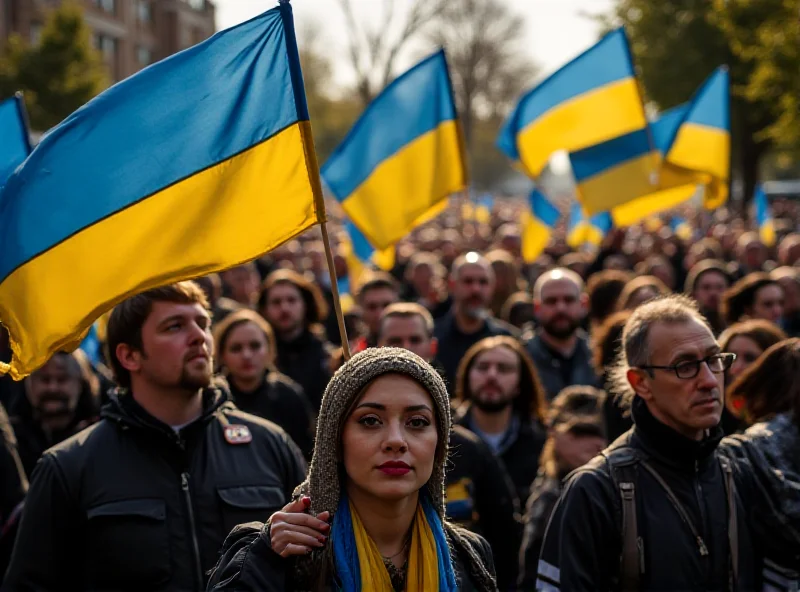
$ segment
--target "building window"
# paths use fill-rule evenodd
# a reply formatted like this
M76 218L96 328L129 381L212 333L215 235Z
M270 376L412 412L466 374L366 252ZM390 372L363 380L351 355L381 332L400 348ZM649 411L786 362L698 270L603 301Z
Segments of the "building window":
M149 48L141 46L137 48L137 59L140 67L145 67L152 63L152 52Z
M114 63L117 51L117 40L112 37L105 35L99 34L95 36L95 47L102 53L105 60L110 63Z
M94 5L105 12L111 14L116 14L115 0L93 0Z
M149 0L138 0L137 5L137 14L139 22L144 23L149 23L152 17L151 12L151 6Z

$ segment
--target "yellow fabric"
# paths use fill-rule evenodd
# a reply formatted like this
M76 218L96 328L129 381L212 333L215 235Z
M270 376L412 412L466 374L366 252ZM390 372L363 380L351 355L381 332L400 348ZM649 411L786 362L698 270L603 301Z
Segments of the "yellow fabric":
M0 374L5 370L17 381L45 363L53 351L76 349L92 322L125 298L154 287L215 272L254 259L324 219L324 211L315 162L309 122L297 122L262 143L167 188L87 228L21 266L0 284L0 316L10 333L14 362L10 367L0 363Z
M416 139L376 167L375 171L342 204L343 209L374 247L379 250L389 247L404 237L419 223L430 216L435 206L446 207L446 199L450 195L466 188L467 179L460 127L457 121L449 120L441 123L434 129Z
M526 263L533 263L544 251L550 242L551 238L552 229L527 210L522 216L522 254L523 258Z
M567 150L572 152L595 145L640 129L647 125L636 80L632 78L626 78L603 86L559 104L532 122L518 134L517 143L521 161L527 174L535 178L540 174L554 152L558 150Z
M431 592L439 589L438 556L434 537L421 505L418 505L412 529L412 534L408 554L408 569L406 579L406 592ZM390 577L377 546L367 533L354 506L350 502L350 512L359 560L362 590L366 592L393 592Z

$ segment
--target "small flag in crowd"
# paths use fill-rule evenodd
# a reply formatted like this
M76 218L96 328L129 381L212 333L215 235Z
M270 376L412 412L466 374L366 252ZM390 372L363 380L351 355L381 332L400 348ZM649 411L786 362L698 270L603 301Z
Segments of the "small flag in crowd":
M14 355L11 363L0 368L19 380L43 364L56 350L76 348L95 319L125 298L149 288L218 271L259 256L324 219L324 207L289 3L282 5L150 67L108 89L49 132L20 168L10 177L0 196L0 318L10 333Z
M559 210L535 187L530 194L528 201L528 209L523 216L522 227L522 255L525 263L532 263L542 254L550 241L552 232L561 216Z
M571 247L576 249L581 247L586 244L598 246L602 243L603 239L611 229L613 225L611 217L609 213L603 212L590 217L587 217L581 204L576 202L571 206L570 215L567 227L567 244Z
M439 50L393 81L369 106L322 168L322 177L349 217L377 249L384 249L407 235L432 208L438 206L451 194L463 190L467 184L467 174L462 133L456 109L444 50Z
M670 223L670 227L673 233L679 238L685 241L691 240L693 233L692 228L684 218L679 216L672 216Z
M374 266L386 271L390 271L395 265L395 249L394 245L379 251L374 248L366 237L351 221L347 221L345 225L350 241L346 256L348 268L349 282L349 290L356 290L360 284L363 273Z
M598 43L557 71L523 96L501 129L497 142L499 148L533 179L538 177L554 153L559 150L576 151L642 130L646 127L647 121L626 35L623 29L619 28L603 37Z
M0 188L4 185L6 181L20 164L25 160L30 153L31 149L24 104L22 95L18 94L0 103L0 153Z
M772 215L767 196L761 184L757 184L754 196L755 219L758 229L761 242L768 247L773 247L776 243L776 234Z

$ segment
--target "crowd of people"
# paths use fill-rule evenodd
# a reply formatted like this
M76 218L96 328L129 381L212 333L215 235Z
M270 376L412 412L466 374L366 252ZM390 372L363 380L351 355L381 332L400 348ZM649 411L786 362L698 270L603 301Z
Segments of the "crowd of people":
M800 202L779 198L772 203L778 242L769 247L735 210L681 211L693 232L679 236L667 216L609 232L597 248L570 249L563 225L555 230L547 250L532 264L522 261L521 201L497 199L489 220L466 219L457 205L396 244L394 269L348 277L345 230L333 223L335 276L350 279L352 303L343 314L352 358L344 356L323 243L313 229L256 260L222 272L142 293L121 303L95 325L102 350L58 353L21 383L0 377L0 418L5 445L0 463L0 562L4 590L565 590L797 590L800 578ZM8 339L0 334L0 358L10 357Z

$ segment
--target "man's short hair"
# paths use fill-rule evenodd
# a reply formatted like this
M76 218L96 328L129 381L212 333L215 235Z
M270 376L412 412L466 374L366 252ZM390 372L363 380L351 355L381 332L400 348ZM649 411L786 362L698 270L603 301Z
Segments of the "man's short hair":
M712 331L707 320L701 314L695 301L685 295L668 295L647 302L636 308L625 323L622 334L619 354L610 375L611 388L623 406L630 406L635 394L627 379L627 373L629 369L641 367L649 364L651 355L649 342L650 332L653 326L658 323L669 325L681 324L696 320Z
M535 282L533 290L533 296L534 302L541 302L541 297L544 286L550 282L564 279L568 280L576 286L579 294L584 291L584 283L581 277L575 272L567 268L559 267L544 272Z
M434 329L434 321L432 316L428 309L417 303L398 302L390 305L384 309L380 317L379 330L379 338L383 331L385 320L389 318L413 318L418 317L422 319L424 329L428 337L432 337Z
M383 289L388 289L399 295L399 286L397 281L388 273L380 271L372 271L365 275L365 280L359 285L356 296L359 303L364 294L372 290Z
M152 310L154 302L169 302L179 304L199 304L210 313L209 306L205 293L199 285L192 281L185 281L149 290L131 297L116 306L109 317L107 328L107 357L110 362L117 383L124 388L130 388L130 372L122 366L116 355L117 346L123 343L137 351L142 351L142 328Z

